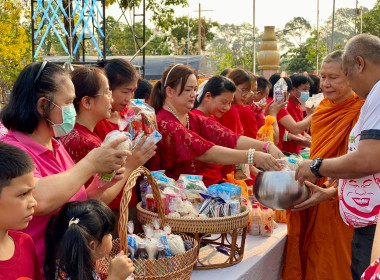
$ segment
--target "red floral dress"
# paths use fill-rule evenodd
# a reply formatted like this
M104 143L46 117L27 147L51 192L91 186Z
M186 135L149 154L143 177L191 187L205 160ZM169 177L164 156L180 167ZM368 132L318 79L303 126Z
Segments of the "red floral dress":
M236 147L239 136L213 120L209 118L189 112L189 128L184 127L177 118L171 113L161 108L157 115L158 130L162 135L162 139L158 144L156 156L149 161L148 166L151 170L165 170L165 174L170 177L176 179L182 174L200 174L209 169L209 165L195 159L202 155L215 145L218 145L230 148Z
M380 259L378 259L370 265L364 272L361 277L360 280L380 280Z

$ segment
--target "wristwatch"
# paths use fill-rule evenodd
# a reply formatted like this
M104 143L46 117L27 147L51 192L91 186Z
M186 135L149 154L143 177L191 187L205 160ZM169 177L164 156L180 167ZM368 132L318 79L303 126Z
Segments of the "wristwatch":
M310 164L310 169L313 174L318 178L324 177L319 173L319 169L322 163L323 159L324 158L317 158L313 160L312 161Z

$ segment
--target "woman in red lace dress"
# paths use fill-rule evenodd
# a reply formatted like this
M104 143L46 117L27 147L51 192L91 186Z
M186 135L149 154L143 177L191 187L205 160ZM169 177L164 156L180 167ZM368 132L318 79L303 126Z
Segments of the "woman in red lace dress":
M211 119L190 112L194 104L197 86L197 78L193 70L183 65L177 64L169 67L163 73L162 80L155 84L152 94L152 104L156 111L158 128L163 138L158 144L158 151L153 159L149 161L149 167L153 170L165 169L168 176L177 179L180 174L201 174L205 169L205 163L232 165L230 164L244 163L255 164L267 170L280 170L276 159L284 155L274 146L246 137L237 135Z
M83 158L93 149L101 146L102 140L94 132L95 125L100 121L104 120L110 117L111 113L111 109L112 91L110 91L107 78L105 73L102 69L95 67L79 67L70 74L75 88L76 96L73 102L77 113L74 129L67 135L61 138L61 142L75 163L79 162ZM101 200L106 203L110 203L120 192L130 174L134 169L143 164L155 154L154 149L149 150L147 147L141 151L136 148L131 156L127 158L123 168L125 168L124 179L119 181L112 187L106 190L102 196ZM93 179L92 177L86 184L86 186L90 184Z

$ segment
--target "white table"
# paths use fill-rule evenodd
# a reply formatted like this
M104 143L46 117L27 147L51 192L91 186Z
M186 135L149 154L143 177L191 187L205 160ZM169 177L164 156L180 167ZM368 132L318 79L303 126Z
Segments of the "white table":
M237 279L250 280L265 280L269 279L274 280L281 279L281 274L283 265L283 261L286 239L287 229L286 224L279 223L279 227L275 229L273 235L270 237L252 236L247 234L245 250L243 259L240 263L230 267L210 270L194 270L192 274L191 280L213 280L215 279L222 280L226 279L231 280Z

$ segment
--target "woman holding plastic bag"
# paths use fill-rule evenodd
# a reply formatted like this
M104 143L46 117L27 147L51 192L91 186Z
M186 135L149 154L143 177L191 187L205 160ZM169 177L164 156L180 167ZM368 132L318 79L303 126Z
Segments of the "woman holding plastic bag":
M214 121L190 112L194 104L197 85L197 77L194 71L188 67L180 64L176 64L167 68L164 72L161 80L155 84L152 94L152 104L157 113L157 119L158 129L164 138L158 144L158 152L154 158L148 162L151 170L165 169L168 176L177 179L180 174L199 174L204 171L205 163L222 164L229 165L243 163L254 164L267 170L279 170L279 166L276 160L284 155L273 145L235 134L231 134L229 130Z
M0 118L5 127L9 129L9 133L1 138L0 141L19 147L28 153L32 158L36 167L34 171L35 188L33 194L37 201L34 216L29 225L24 231L33 238L41 270L44 259L45 250L44 239L46 226L51 215L55 213L58 209L68 201L81 200L92 198L98 199L109 185L100 185L98 180L94 181L85 189L83 185L88 180L96 173L104 173L120 169L125 157L132 154L128 151L121 151L114 148L127 138L122 138L110 144L94 149L75 165L64 148L54 137L62 137L71 131L75 123L76 113L73 104L75 96L74 87L69 74L59 65L45 61L32 63L24 68L18 77L13 88L10 101L1 111ZM115 179L122 179L121 175Z
M75 163L84 157L93 149L101 146L103 141L94 133L94 129L97 123L111 116L111 107L112 93L109 89L108 80L105 73L102 69L94 67L79 67L70 74L75 88L76 96L74 100L74 106L77 113L76 122L73 130L67 135L61 138L61 141ZM132 155L127 158L124 165L124 178L105 191L102 195L100 199L107 204L109 203L119 194L131 172L138 167L142 165L154 155L154 150L151 145L147 145L144 149L139 150L145 141L140 141L137 147L132 151ZM117 149L122 149L131 150L133 146L129 137L125 142L119 145ZM113 173L105 179L101 175L100 177L105 184L112 180ZM116 139L124 134L120 132L112 137ZM86 184L90 184L93 179L92 177Z

